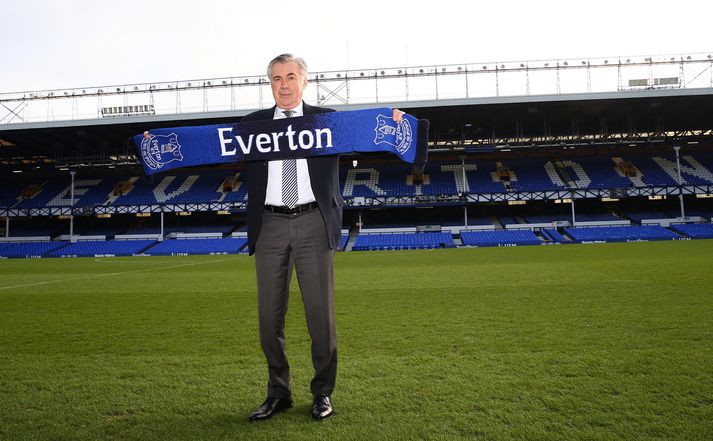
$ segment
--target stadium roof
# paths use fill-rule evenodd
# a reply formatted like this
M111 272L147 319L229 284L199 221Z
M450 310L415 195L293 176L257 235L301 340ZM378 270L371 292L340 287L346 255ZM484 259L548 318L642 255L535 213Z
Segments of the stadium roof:
M713 145L713 88L694 89L660 89L614 92L416 101L334 106L338 111L372 107L400 107L417 116L431 120L430 146L435 149L475 151L517 148L540 148L564 145L574 146L610 143L699 142ZM103 165L135 164L134 149L129 141L130 137L150 128L221 123L238 120L250 110L192 113L169 115L142 115L73 121L39 122L0 125L0 163L8 167Z

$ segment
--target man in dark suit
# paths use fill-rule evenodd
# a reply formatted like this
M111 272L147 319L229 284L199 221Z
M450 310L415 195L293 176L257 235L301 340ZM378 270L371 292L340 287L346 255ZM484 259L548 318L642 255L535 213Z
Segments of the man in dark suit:
M261 345L267 360L269 376L266 401L249 416L249 421L263 420L292 407L289 365L285 353L284 327L292 269L296 270L311 339L312 364L316 372L310 384L313 397L312 418L320 420L333 415L331 396L335 386L337 363L336 334L333 297L333 260L335 249L340 245L343 201L340 193L338 172L339 156L332 155L311 158L248 162L246 166L248 193L247 215L249 253L255 255ZM310 106L302 101L303 91L307 84L307 69L303 60L290 54L281 54L268 64L268 75L276 105L269 109L257 111L243 117L242 121L251 121L288 118L335 111L331 109ZM399 123L403 113L394 109L394 116Z

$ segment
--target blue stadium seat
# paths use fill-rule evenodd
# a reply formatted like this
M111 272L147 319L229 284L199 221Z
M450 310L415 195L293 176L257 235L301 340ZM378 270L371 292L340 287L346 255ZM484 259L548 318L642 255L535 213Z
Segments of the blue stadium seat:
M132 176L89 177L83 176L76 178L75 204L79 207L89 207L110 203L114 206L141 205L153 205L167 203L245 202L247 187L243 181L235 191L222 192L222 184L226 178L234 176L236 172L228 170L214 170L179 173L136 179L127 194L115 197L111 193L117 183L128 181ZM377 197L415 196L418 188L410 183L411 169L401 164L369 164L355 168L341 166L340 187L345 197ZM59 176L45 181L16 181L4 186L0 195L0 207L30 208L68 206L70 202L69 190L70 176ZM591 189L628 188L634 185L633 180L620 176L612 157L581 157L564 160L564 171L573 179L582 178L578 187ZM516 180L511 181L512 191L531 191L560 190L566 187L553 167L553 160L545 158L523 158L504 161ZM420 187L420 195L453 195L461 191L457 184L461 179L461 163L452 161L427 163L424 174L427 179ZM674 186L678 181L672 177L672 164L676 163L673 154L658 156L635 155L621 158L632 163L642 174L639 185L652 186ZM469 193L502 193L507 191L504 184L493 175L497 168L494 160L467 160L465 173ZM713 185L713 156L703 153L682 156L682 177L687 184ZM30 185L40 185L42 190L32 198L18 202L21 192Z
M453 247L454 245L451 233L395 233L373 234L359 234L352 249L356 251L369 250L390 250L413 249L427 249Z
M145 251L145 254L152 255L180 255L203 254L237 254L244 248L247 242L247 238L211 238L207 239L171 239L162 241Z
M561 234L555 229L544 229L543 232L551 241L561 243L565 242L569 242L569 240Z
M672 229L686 236L694 239L713 238L713 224L676 224L671 226Z
M349 234L342 234L342 235L340 243L340 250L344 250L345 249L348 242L349 236Z
M507 164L518 180L511 182L512 188L517 191L531 191L556 190L566 188L562 185L554 182L545 169L545 164L550 161L541 159L529 160L507 160Z
M68 244L67 246L48 253L48 256L55 257L80 257L113 256L130 256L135 254L139 254L145 249L155 242L152 240L117 240L115 241L80 241Z
M581 227L571 228L565 228L565 232L575 240L582 242L605 242L628 241L667 240L679 239L681 237L672 231L660 226L618 226L614 227L597 227L585 228Z
M460 231L460 238L465 246L504 246L535 245L543 243L532 230L507 230L485 231L464 231Z
M68 242L62 241L56 242L32 242L28 243L24 242L16 243L3 243L0 249L0 256L11 258L19 258L42 257L49 255L52 252L56 250L60 250L68 244Z

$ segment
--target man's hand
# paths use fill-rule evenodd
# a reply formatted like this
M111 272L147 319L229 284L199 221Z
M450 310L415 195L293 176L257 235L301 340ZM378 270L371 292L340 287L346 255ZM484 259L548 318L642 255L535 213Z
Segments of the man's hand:
M400 124L405 114L406 113L398 109L394 108L393 111L393 118L397 124Z

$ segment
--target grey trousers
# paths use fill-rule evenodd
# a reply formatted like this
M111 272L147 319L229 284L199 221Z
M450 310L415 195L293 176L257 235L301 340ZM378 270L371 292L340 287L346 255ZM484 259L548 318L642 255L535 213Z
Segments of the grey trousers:
M311 391L314 396L331 395L335 385L337 364L336 331L334 313L333 290L334 279L333 266L334 250L329 248L326 230L319 208L295 215L281 214L265 211L260 235L256 243L255 256L257 283L260 341L267 361L269 375L267 397L291 398L290 372L286 354L284 328L289 296L289 288L293 267L296 271L305 310L307 325L311 340L311 354L315 374L311 382Z

